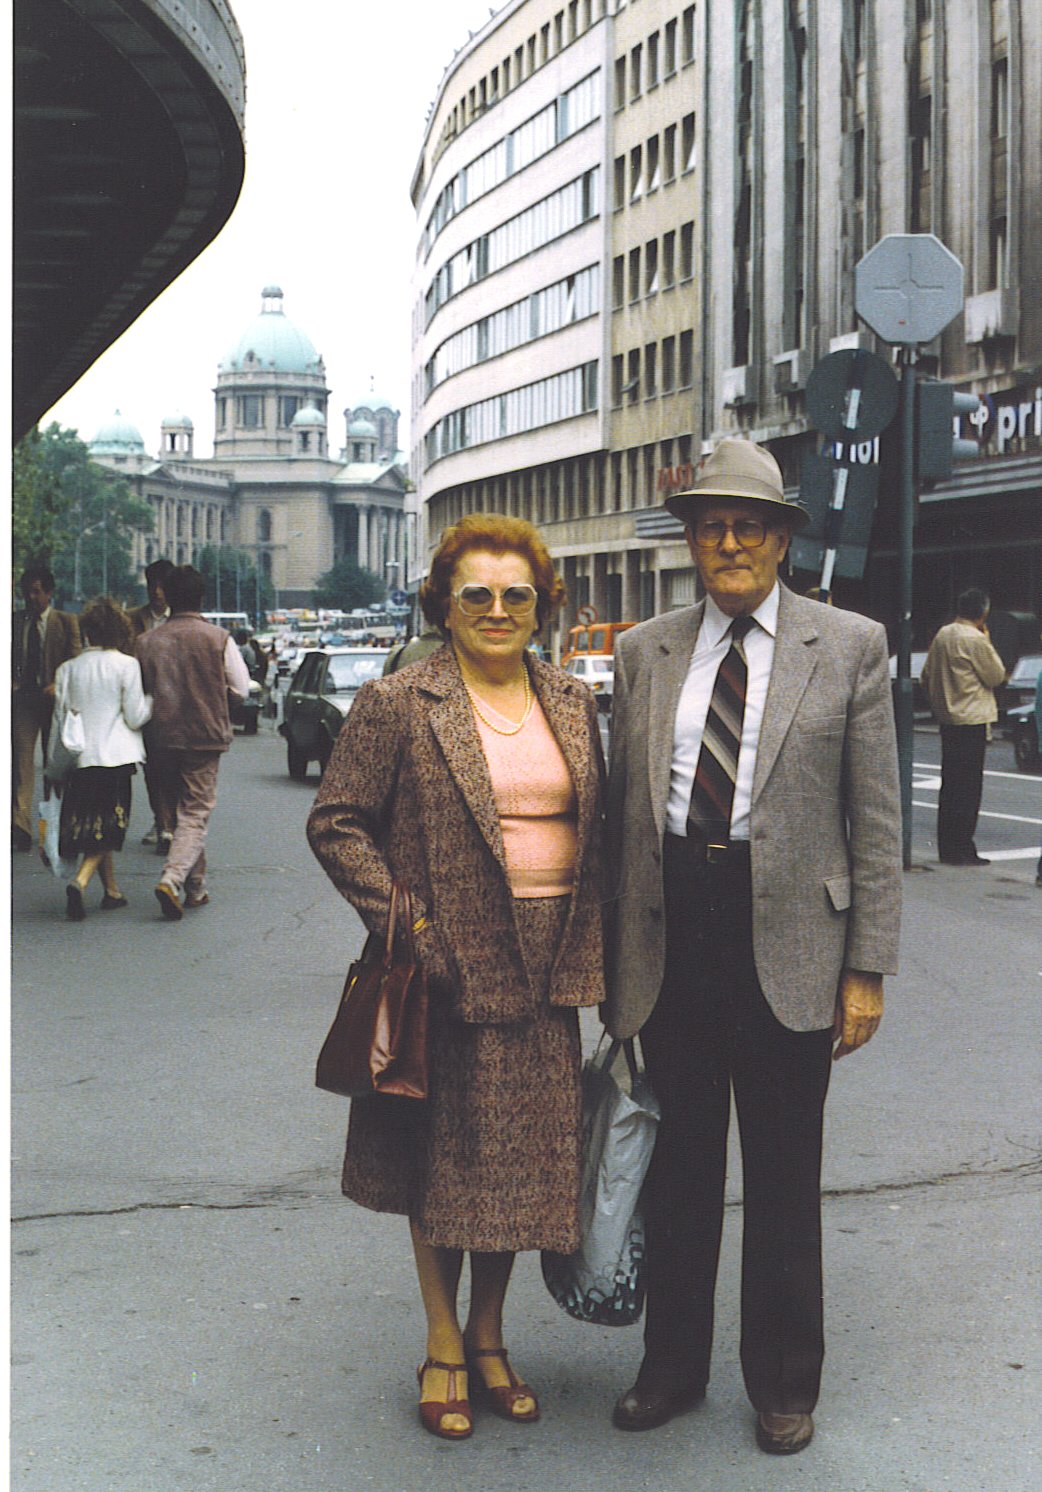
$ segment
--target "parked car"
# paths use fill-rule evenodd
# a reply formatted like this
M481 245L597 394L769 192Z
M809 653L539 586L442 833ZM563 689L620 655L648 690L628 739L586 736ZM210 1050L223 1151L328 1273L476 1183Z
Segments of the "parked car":
M574 654L565 665L565 671L586 683L594 693L597 699L598 708L607 711L610 707L613 695L614 673L614 656L605 654Z
M255 680L251 679L248 696L244 700L229 691L228 697L230 723L234 726L240 726L246 735L257 734L262 701L262 686Z
M1007 715L1008 727L1012 737L1015 761L1019 770L1027 772L1036 771L1042 768L1042 758L1038 733L1036 709L1034 703L1017 706Z
M287 743L289 776L300 781L306 778L309 763L315 759L324 771L337 735L359 689L368 680L381 677L387 649L346 648L306 651L285 696L283 718L279 728Z
M1042 654L1032 653L1021 657L1013 668L1009 679L996 690L996 697L999 714L999 725L1008 736L1012 734L1011 714L1023 705L1034 705L1037 685L1042 666Z

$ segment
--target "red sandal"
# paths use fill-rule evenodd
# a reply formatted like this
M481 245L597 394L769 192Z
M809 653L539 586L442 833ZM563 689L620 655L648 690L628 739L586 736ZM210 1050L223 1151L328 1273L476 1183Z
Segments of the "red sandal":
M531 1387L519 1379L508 1361L506 1348L467 1349L467 1366L471 1369L475 1392L486 1396L489 1406L496 1415L515 1424L534 1423L540 1419L540 1410L537 1398ZM472 1360L481 1357L495 1357L501 1360L510 1380L509 1385L493 1387L486 1383ZM524 1397L533 1400L533 1409L520 1414L515 1412L514 1406Z
M458 1393L457 1374L467 1371L465 1363L451 1364L428 1358L417 1370L418 1381L422 1392L424 1374L429 1369L440 1369L448 1372L448 1398L444 1401L420 1401L419 1414L422 1426L430 1434L450 1440L464 1440L473 1434L473 1419L468 1398L453 1397ZM467 1421L465 1428L445 1428L441 1423L446 1415L458 1415Z

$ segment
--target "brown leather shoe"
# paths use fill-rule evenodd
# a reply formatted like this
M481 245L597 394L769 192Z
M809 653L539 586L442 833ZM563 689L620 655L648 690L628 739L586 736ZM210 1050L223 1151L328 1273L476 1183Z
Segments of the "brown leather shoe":
M661 1386L652 1382L642 1383L643 1372L634 1384L615 1404L612 1417L613 1426L622 1430L639 1431L656 1428L666 1423L672 1418L693 1408L705 1398L705 1388L701 1385L694 1387L673 1381L669 1386Z
M798 1453L808 1446L814 1434L814 1425L811 1413L800 1413L786 1414L763 1412L757 1416L756 1437L760 1449L770 1454L783 1455Z

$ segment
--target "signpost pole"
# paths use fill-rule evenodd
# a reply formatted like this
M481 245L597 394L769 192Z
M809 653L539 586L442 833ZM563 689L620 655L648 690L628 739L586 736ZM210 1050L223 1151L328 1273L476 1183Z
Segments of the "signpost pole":
M912 628L913 580L913 539L915 512L915 478L914 474L915 422L916 351L912 346L901 349L902 363L900 422L901 446L899 508L899 617L897 647L897 677L895 683L895 715L901 792L904 869L910 869L912 861L912 784L914 736L913 685L910 675Z

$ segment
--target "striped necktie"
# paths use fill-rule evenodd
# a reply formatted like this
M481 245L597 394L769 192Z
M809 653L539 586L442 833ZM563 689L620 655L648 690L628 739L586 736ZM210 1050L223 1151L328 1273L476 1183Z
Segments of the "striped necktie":
M717 672L701 743L688 812L688 835L705 843L723 843L728 841L745 709L748 669L742 641L755 622L751 616L741 616L733 620L730 629L731 645Z

